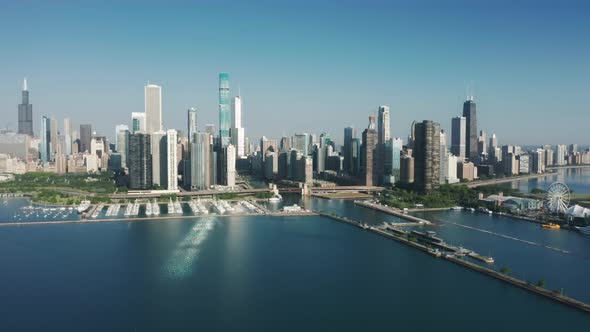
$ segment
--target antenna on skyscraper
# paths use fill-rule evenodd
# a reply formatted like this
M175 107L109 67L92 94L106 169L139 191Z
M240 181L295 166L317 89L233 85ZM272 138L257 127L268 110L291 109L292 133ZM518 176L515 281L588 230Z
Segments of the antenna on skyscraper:
M23 91L28 91L27 80L26 76L25 78L24 76L23 87Z

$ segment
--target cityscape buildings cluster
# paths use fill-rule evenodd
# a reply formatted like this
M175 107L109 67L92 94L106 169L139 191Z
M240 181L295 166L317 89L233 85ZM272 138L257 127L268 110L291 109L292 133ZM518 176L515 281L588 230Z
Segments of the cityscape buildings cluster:
M282 181L302 187L334 183L372 186L398 183L413 187L419 191L430 191L441 184L473 180L478 178L543 172L551 166L590 164L590 150L579 151L577 144L525 148L515 145L499 145L496 133L488 137L485 131L478 129L476 103L472 95L463 104L462 114L451 119L451 137L433 120L415 121L411 124L409 136L405 144L401 138L392 136L390 127L391 115L389 106L378 106L376 115L370 114L368 126L357 137L357 129L351 126L344 128L344 140L339 147L326 131L320 134L302 132L276 139L263 136L257 144L244 134L241 93L231 98L229 73L219 73L219 130L215 133L213 124L200 124L198 107L190 107L187 111L186 131L165 127L163 122L162 87L148 82L144 88L144 112L131 112L129 124L115 125L114 144L106 136L93 131L91 123L82 123L76 131L69 118L64 118L61 128L57 119L43 115L37 133L33 127L33 106L30 102L27 80L23 81L22 100L18 107L18 131L0 130L0 173L22 173L33 171L64 173L113 171L118 174L119 185L127 186L131 190L163 190L173 192L180 190L208 190L218 186L234 189L238 172L252 174L273 182Z

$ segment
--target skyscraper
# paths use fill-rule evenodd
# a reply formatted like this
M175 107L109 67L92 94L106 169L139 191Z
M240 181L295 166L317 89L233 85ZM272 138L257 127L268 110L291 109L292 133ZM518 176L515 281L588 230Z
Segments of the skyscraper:
M344 130L344 144L343 148L344 166L344 171L352 175L354 167L352 155L353 155L352 144L353 139L356 137L356 132L355 128L351 127L346 127Z
M187 131L189 142L192 140L194 134L196 134L198 130L197 121L197 109L196 109L192 107L187 110L187 124L188 126Z
M64 134L63 132L65 143L65 149L64 153L68 155L72 154L72 141L73 143L72 135L72 131L70 118L66 117L65 119L64 117Z
M473 98L471 95L468 100L464 102L463 107L463 115L466 119L466 157L471 159L475 159L478 155L477 119L476 118L476 104L473 100Z
M55 159L55 154L58 150L58 146L59 142L58 137L58 124L57 119L53 118L50 121L50 138L51 150L51 154L49 158L52 161L56 160Z
M92 133L92 129L91 124L81 124L80 127L80 152L84 153L86 151L90 151L90 146Z
M293 138L293 148L294 148L302 152L305 157L309 154L308 151L309 143L308 145L309 135L306 133L303 133L299 134L295 134Z
M27 81L25 77L23 84L22 97L22 102L18 106L18 133L33 136L33 120L32 109L33 105L29 103L29 93L27 85Z
M380 106L378 110L378 144L383 145L386 141L390 139L390 116L389 107L385 106Z
M363 185L372 186L377 183L376 165L375 154L378 153L378 133L375 127L375 116L371 115L369 118L369 127L363 131L362 136L361 159L361 172Z
M129 136L129 156L128 160L129 174L129 189L152 189L152 168L150 135L137 133Z
M230 100L229 77L229 73L220 73L219 76L219 133L221 146L223 147L227 146L230 142L230 127L231 123L230 114Z
M128 129L122 128L124 129L119 130L116 135L117 136L116 145L116 151L120 154L121 160L121 167L124 168L128 167L127 162L127 160L129 152L129 137L130 133Z
M41 122L40 141L40 157L42 162L50 162L51 150L50 138L51 128L50 119L44 115Z
M143 112L132 112L132 124L131 133L146 133L146 119L145 115L147 115Z
M440 183L440 125L430 120L426 120L415 124L415 138L413 154L414 160L414 182L418 190L423 191L428 191L437 187Z
M210 133L198 132L192 137L191 146L191 177L190 175L191 183L191 190L205 190L209 188L211 176L210 174L211 170L211 164L210 157L211 159L210 142Z
M451 146L451 152L452 154L461 158L466 158L466 117L453 117L452 120Z
M241 117L242 119L241 97L237 96L232 99L232 118L231 137L231 141L234 146L236 152L236 156L241 157L245 155L244 138L244 129L242 126Z
M236 153L234 145L230 144L225 149L226 156L225 154L226 161L225 164L225 185L232 188L235 187L236 169L235 171L236 159Z
M145 133L150 134L161 131L163 127L162 124L162 102L161 87L157 85L149 84L144 87L145 115L145 120L146 124Z
M178 190L178 171L177 138L177 131L172 129L166 132L166 150L167 164L166 162L167 188L169 190Z
M152 171L152 184L160 187L161 188L166 188L167 186L168 175L166 171L167 165L167 152L166 154L167 147L166 132L162 131L158 131L150 134L151 148L151 159L152 163L151 167Z

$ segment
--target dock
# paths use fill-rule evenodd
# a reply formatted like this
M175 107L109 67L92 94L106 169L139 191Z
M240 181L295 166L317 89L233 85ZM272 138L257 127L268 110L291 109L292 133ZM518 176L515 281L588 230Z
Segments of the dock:
M392 227L388 227L389 232L380 227L370 226L364 223L335 215L318 212L319 215L363 229L393 240L413 248L420 250L425 253L435 257L447 260L453 263L508 283L538 295L554 301L582 311L586 313L590 313L590 304L577 300L567 296L526 282L511 276L461 258L463 256L468 256L474 259L487 263L492 263L491 257L486 257L478 254L473 251L454 247L461 252L449 253L443 253L438 250L416 242L410 241L407 237L409 233L400 228Z
M371 209L388 214L407 220L417 223L424 224L432 224L429 220L424 219L411 215L404 213L401 210L378 204L367 201L354 201L355 205L356 205Z

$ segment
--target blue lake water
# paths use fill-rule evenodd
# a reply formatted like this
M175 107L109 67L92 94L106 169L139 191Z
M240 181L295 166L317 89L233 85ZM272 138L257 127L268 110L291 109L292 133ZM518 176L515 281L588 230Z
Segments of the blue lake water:
M92 330L154 331L169 330L266 330L299 331L305 330L366 331L400 328L424 331L435 329L461 331L486 330L547 330L590 323L590 316L482 275L425 254L374 234L321 217L254 217L188 219L130 222L0 227L1 267L0 282L2 325L4 331L31 330L87 331ZM308 204L348 213L378 222L392 217L352 205L350 201L309 200ZM570 269L559 256L556 262L548 261L545 268L556 271ZM474 242L494 240L477 238L478 234L470 234ZM504 259L499 251L494 251L495 256Z

